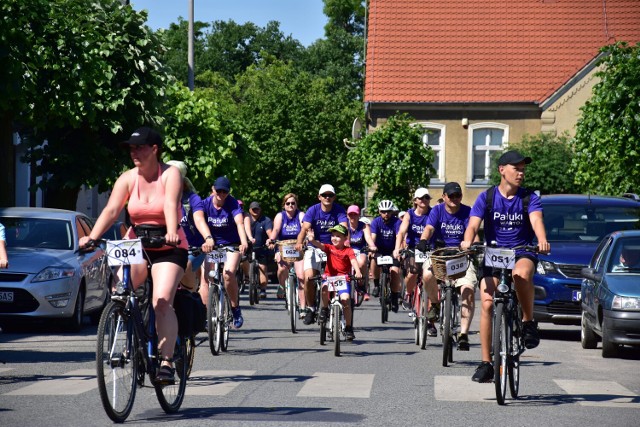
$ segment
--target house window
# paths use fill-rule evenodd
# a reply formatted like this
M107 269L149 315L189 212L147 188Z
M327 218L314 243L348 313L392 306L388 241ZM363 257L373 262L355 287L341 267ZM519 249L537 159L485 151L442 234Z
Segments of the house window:
M497 123L479 123L469 126L469 138L470 142L469 159L469 174L471 183L481 184L485 184L489 181L491 172L495 165L492 163L492 154L497 151L501 151L507 143L508 139L508 126Z
M445 126L440 124L428 122L424 122L419 124L424 130L422 139L425 147L429 146L434 154L434 159L432 165L435 171L435 175L429 172L430 178L430 184L443 184L445 177L444 169L445 161L444 156L445 134Z

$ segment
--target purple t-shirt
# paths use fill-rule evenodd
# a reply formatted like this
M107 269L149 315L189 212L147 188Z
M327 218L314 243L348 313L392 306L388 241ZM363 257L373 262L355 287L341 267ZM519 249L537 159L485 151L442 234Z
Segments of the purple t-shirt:
M278 236L277 237L278 240L287 240L296 239L301 229L301 224L299 219L299 215L300 211L298 210L295 211L293 218L289 218L285 210L281 212L282 223L281 221L281 228Z
M383 220L382 217L378 216L371 222L371 233L376 236L374 242L380 254L385 255L390 255L393 251L395 247L396 237L401 225L401 220L395 216L392 216L386 224Z
M327 244L331 243L331 234L328 230L335 225L341 223L348 223L348 218L345 210L341 205L334 203L330 212L323 212L320 202L310 207L308 211L304 214L303 221L310 223L315 235L315 239L321 242Z
M350 246L355 249L362 249L366 245L366 241L364 237L364 232L365 224L359 220L355 230L354 230L349 223L350 237Z
M432 208L426 223L434 228L434 232L432 236L432 241L440 240L444 241L446 246L459 246L464 237L464 233L468 225L471 209L468 205L461 204L459 210L454 214L449 213L446 209L444 203L441 203Z
M202 200L198 194L190 192L183 193L181 202L182 206L182 216L180 220L180 225L185 233L189 246L201 246L204 242L204 240L196 227L193 218L193 213L204 210Z
M406 240L408 247L412 248L416 246L419 242L423 231L425 226L426 226L429 213L429 211L423 215L417 215L414 208L412 208L407 211L406 215L409 215L409 226L407 231Z
M507 199L501 195L496 187L494 195L493 202L492 218L488 219L484 218L487 212L486 207L486 202L487 192L482 192L476 200L471 211L470 216L474 216L485 220L485 241L489 242L496 241L499 247L505 247L510 248L518 246L531 244L534 238L534 234L529 222L524 219L523 210L522 198L526 196L526 190L519 188L515 196L511 199ZM542 211L542 207L540 198L536 193L531 193L528 210L528 214L537 211Z
M244 214L235 198L230 195L227 196L221 209L216 209L213 204L213 195L206 198L203 202L205 216L212 236L216 245L233 245L241 243L234 217L239 214Z

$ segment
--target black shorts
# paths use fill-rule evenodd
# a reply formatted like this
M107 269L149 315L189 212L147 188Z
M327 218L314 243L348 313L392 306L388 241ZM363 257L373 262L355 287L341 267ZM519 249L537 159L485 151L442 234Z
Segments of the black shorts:
M500 278L500 269L496 269L492 267L488 267L482 266L482 278L487 277L491 277ZM538 258L536 256L529 254L525 254L516 256L516 262L522 258L530 259L534 264L534 272L537 267L538 262Z
M173 263L180 266L184 270L186 270L188 259L188 250L181 248L173 248L165 250L147 250L146 252L147 258L152 265L158 263L168 262Z

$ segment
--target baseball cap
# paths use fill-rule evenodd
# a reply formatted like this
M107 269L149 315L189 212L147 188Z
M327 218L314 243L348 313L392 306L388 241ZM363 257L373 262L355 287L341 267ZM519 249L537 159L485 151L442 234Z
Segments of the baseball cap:
M425 195L430 197L428 189L423 187L421 187L417 189L414 194L414 199L418 198L422 198Z
M526 164L530 164L532 161L531 157L525 157L519 152L515 150L511 150L506 152L502 154L498 161L499 166L510 164L510 165L514 165L523 162Z
M230 182L228 178L223 176L222 177L218 177L215 181L213 186L215 190L222 190L228 192L230 191Z
M456 182L448 182L450 183L446 183L443 190L443 194L450 195L455 193L459 193L462 194L462 190L460 185Z
M360 208L356 205L350 205L347 210L347 214L354 213L360 215Z
M336 224L327 231L333 232L337 232L346 236L348 233L348 232L345 226L341 224Z
M333 186L329 184L325 184L321 186L318 194L320 195L325 193L329 193L336 194L335 190Z
M141 146L142 145L156 145L161 148L162 144L162 138L159 133L152 129L148 127L140 127L134 131L130 137L127 141L123 141L122 144Z
M257 209L261 209L261 206L259 202L255 201L254 201L252 202L251 202L249 210Z

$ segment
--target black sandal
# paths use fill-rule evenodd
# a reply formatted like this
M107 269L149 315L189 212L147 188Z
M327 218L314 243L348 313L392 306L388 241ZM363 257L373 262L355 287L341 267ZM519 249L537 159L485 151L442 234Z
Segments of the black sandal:
M175 384L175 369L169 366L165 365L161 365L157 372L156 379L156 383L164 385L171 385Z

